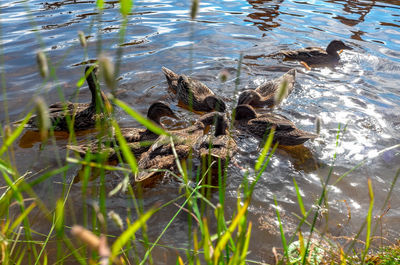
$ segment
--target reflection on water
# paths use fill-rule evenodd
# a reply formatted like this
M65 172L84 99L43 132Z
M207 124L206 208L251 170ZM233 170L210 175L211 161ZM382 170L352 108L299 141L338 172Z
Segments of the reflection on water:
M119 42L121 23L118 1L107 1L103 12L98 12L93 1L48 1L1 1L1 43L3 50L7 105L5 110L5 94L0 95L1 106L0 121L17 120L30 110L32 96L42 94L48 102L57 102L61 92L68 99L74 99L76 84L81 76L83 64L94 61L101 50L111 56L115 55L119 47L123 51L119 85L121 98L142 113L146 113L148 106L155 100L165 100L183 120L179 124L166 119L167 128L183 128L199 116L177 106L173 96L169 94L161 65L180 73L191 74L205 83L227 100L228 110L234 107L240 91L277 77L292 68L298 69L297 82L293 92L276 111L288 117L301 129L312 132L317 115L322 119L323 125L319 138L302 146L278 149L256 187L249 215L254 223L249 259L271 263L271 247L280 245L280 238L276 231L273 203L273 195L277 197L287 232L294 230L298 220L291 213L300 214L293 184L293 177L299 185L305 205L309 210L320 194L323 180L328 176L331 165L335 165L330 184L340 180L328 195L329 219L327 225L322 215L316 226L326 231L335 239L349 238L357 232L365 218L369 203L366 178L372 179L376 200L374 215L379 215L391 182L400 162L399 148L390 150L371 160L341 180L341 176L362 160L400 142L400 93L398 87L400 76L400 5L398 1L296 1L292 0L250 1L201 1L197 21L189 20L190 1L138 1L129 17L125 39ZM55 167L63 162L68 135L56 134L56 144L40 145L38 133L27 131L21 136L14 155L21 172ZM325 47L333 39L339 39L355 48L342 54L340 64L333 69L323 68L308 71L295 62L281 61L267 56L272 53L284 49L295 49L310 46ZM391 206L382 223L382 236L392 239L399 237L400 213L394 205L400 203L398 184L391 199ZM256 139L239 137L238 142L240 151L236 159L241 166L253 171L254 163L260 152L260 144ZM177 181L167 181L145 193L145 207L175 198L179 191ZM162 244L185 248L187 240L186 216L182 215L165 234ZM226 212L230 214L236 210L237 189L243 178L244 170L231 166L228 179ZM57 76L44 85L37 71L34 52L40 48L45 49ZM62 193L64 176L57 176L35 190L39 197L51 204ZM150 240L155 239L178 207L172 205L165 208L150 221ZM131 207L129 195L116 193L108 202L107 209L111 209L123 216L127 216L127 208ZM81 181L72 186L69 205L80 213L82 206ZM162 264L176 262L175 250L155 248L154 259ZM122 174L110 171L107 175L107 191L111 191L123 178ZM121 110L117 110L117 117L124 128L139 125ZM244 58L238 88L235 84L237 61L241 52ZM77 30L83 30L88 42L87 54L79 43ZM91 94L87 88L81 88L78 101L87 101ZM224 69L231 74L226 83L221 83L217 75ZM71 182L79 171L78 166L68 170L67 181ZM99 180L95 178L90 184L95 198ZM87 137L95 136L94 131L77 136L81 142ZM119 230L111 228L108 232L118 234ZM37 223L38 230L48 230ZM265 242L262 246L254 242Z

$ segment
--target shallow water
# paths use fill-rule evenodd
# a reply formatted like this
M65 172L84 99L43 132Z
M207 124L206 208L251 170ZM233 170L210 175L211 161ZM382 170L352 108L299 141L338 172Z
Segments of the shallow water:
M42 94L48 102L58 102L60 91L68 98L74 98L77 91L76 84L83 72L83 63L97 59L100 49L113 58L120 46L123 53L120 70L119 97L144 114L151 102L160 99L169 103L185 121L175 126L183 126L198 117L178 107L168 88L160 66L165 66L179 73L191 74L205 83L225 98L230 109L235 106L239 90L255 87L264 81L278 76L295 67L298 71L296 89L276 111L290 118L301 129L313 132L316 116L322 118L322 128L319 138L302 146L278 150L256 187L248 217L254 222L249 258L253 260L272 262L272 247L281 245L276 223L273 196L277 197L286 230L292 233L298 222L292 212L299 213L293 182L295 177L308 210L321 193L321 178L326 179L336 151L337 157L330 184L365 158L370 157L367 163L354 171L332 188L329 194L329 219L327 228L322 216L317 224L318 229L327 230L333 239L340 240L357 233L366 216L369 203L367 179L371 178L375 194L374 215L378 216L400 162L399 148L388 151L374 159L376 152L400 143L400 91L398 87L400 76L400 4L396 1L277 1L201 1L198 17L193 21L189 19L190 1L136 1L132 14L128 15L127 33L122 45L118 46L121 18L117 1L106 2L104 11L100 15L94 1L69 1L53 2L31 1L5 1L0 4L0 24L3 61L1 68L5 74L6 94L1 94L0 122L22 118L33 107L32 96ZM67 135L57 134L57 145L43 145L34 133L28 133L20 137L15 156L20 172L34 171L63 164ZM340 39L355 49L341 53L341 64L332 69L322 68L308 71L296 62L286 62L266 56L281 49L292 49L310 46L325 46L333 39ZM382 236L391 240L399 237L400 226L399 195L400 187L396 185L390 201L390 209L383 217ZM177 247L186 247L187 217L181 214L163 237L161 244ZM241 137L237 140L241 149L235 160L251 171L259 152L259 142L252 138ZM235 211L237 191L245 172L232 165L229 173L226 204L228 214ZM165 202L177 195L176 183L167 183L145 193L145 205L150 206L159 201ZM37 70L35 52L41 48L46 51L57 76L45 85ZM154 240L178 208L172 205L150 220L150 239ZM63 189L61 176L37 188L40 199L57 198ZM107 206L123 216L127 216L128 196L119 194L109 199ZM72 186L69 204L77 214L82 211L81 186L78 182ZM154 255L159 264L175 262L176 250L165 248L155 248ZM80 45L77 35L77 30L83 30L87 36L88 46L87 55ZM122 179L118 174L108 173L107 189L111 190ZM119 122L124 126L138 125L118 109ZM234 86L239 55L243 54L239 86ZM227 82L221 83L217 75L225 68L230 74ZM79 101L87 101L91 93L84 87L79 94ZM78 168L72 168L66 177L70 182L77 173ZM336 148L336 138L339 124L344 131ZM77 136L82 139L95 134L87 133ZM96 179L90 184L95 188L99 185ZM39 219L36 226L41 227Z

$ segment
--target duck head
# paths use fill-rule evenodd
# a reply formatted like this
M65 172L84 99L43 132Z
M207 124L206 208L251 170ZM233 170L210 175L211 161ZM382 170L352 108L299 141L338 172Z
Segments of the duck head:
M100 91L100 85L97 78L98 66L96 65L89 65L85 67L85 75L88 86L91 92L92 96L91 104L95 107L98 101L101 104L97 105L102 107L102 100L101 100L103 96L101 92ZM96 100L98 99L99 101Z
M239 121L242 120L249 120L257 117L257 114L253 107L250 107L252 106L245 104L241 104L243 105L238 105L234 111L234 119Z
M339 40L334 40L332 41L331 41L329 45L328 45L326 50L328 54L333 54L337 52L337 51L344 50L352 50L352 48L346 45L346 44Z
M260 102L261 98L260 94L253 90L244 90L239 96L238 102L237 105L250 104L257 104Z
M170 117L176 119L178 118L171 109L168 105L163 102L159 101L152 103L148 110L147 115L148 119L149 119L155 122L155 123L160 124L160 119L165 116Z
M175 94L177 92L177 88L178 84L179 75L175 73L171 70L165 67L162 67L162 70L167 80L169 88L173 90Z
M226 119L225 114L220 112L215 111L202 115L198 120L206 126L215 124L217 126L220 122L221 124L220 126L223 126L223 123L224 119ZM221 127L222 129L220 130L225 129L222 127ZM224 128L226 129L226 127Z
M211 110L219 111L220 112L225 112L226 108L226 106L223 100L220 98L214 95L210 95L205 98L205 102Z

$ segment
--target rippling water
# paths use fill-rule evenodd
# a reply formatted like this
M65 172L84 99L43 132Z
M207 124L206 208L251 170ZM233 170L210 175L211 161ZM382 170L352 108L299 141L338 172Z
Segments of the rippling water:
M376 199L374 215L379 215L394 175L400 164L399 148L388 151L374 159L376 152L400 143L400 89L400 4L396 1L201 1L198 17L193 21L189 19L190 1L137 1L128 19L126 36L122 45L118 45L121 22L118 1L105 2L105 10L99 14L94 1L74 1L47 2L33 1L4 1L0 4L2 59L1 71L5 73L6 94L1 94L0 122L16 120L31 110L33 94L41 94L50 102L58 101L61 91L69 99L76 95L76 84L83 72L82 64L96 59L100 50L114 57L120 47L123 53L120 71L119 89L121 98L143 113L152 101L161 99L175 105L173 98L166 90L167 85L160 66L165 66L179 73L191 74L211 87L225 98L230 108L234 106L240 90L255 87L265 80L277 77L294 66L298 71L296 89L277 110L305 130L313 132L316 116L323 120L320 137L300 147L278 150L258 184L253 199L249 217L254 222L250 258L259 261L271 261L271 248L280 245L273 203L274 194L281 208L286 231L293 232L298 222L291 212L299 213L292 178L297 180L308 209L321 193L321 179L325 179L333 162L333 155L337 153L331 184L365 158L371 157L366 164L351 173L332 188L329 194L329 220L327 228L322 217L318 223L319 230L327 229L332 238L338 239L356 234L366 216L369 202L367 179L372 179ZM274 51L312 46L325 46L333 39L340 39L352 46L354 50L341 53L341 64L333 69L324 68L307 71L295 62L284 62L266 56ZM15 154L20 172L58 166L65 151L66 136L58 134L58 146L46 146L34 141L35 135L27 133L21 138ZM399 188L396 184L390 202L391 208L383 218L382 236L390 239L398 238L400 229ZM239 138L240 152L236 159L251 170L259 153L259 143L253 138ZM182 216L171 227L160 243L177 247L186 246L186 217ZM227 192L227 212L235 211L237 189L245 173L233 166L229 173ZM46 50L57 77L44 84L37 70L35 54L38 49ZM151 206L157 201L166 201L176 194L173 182L145 194L145 204ZM177 208L170 207L150 220L150 238L155 239ZM41 186L37 192L41 198L57 198L62 189L61 177ZM125 216L128 198L123 194L109 199L107 207ZM175 262L175 250L157 248L154 259L163 264ZM72 185L71 207L79 212L81 208L80 183ZM85 32L89 46L86 55L77 38L78 29ZM239 55L244 54L238 89L234 86ZM119 120L124 126L137 125L120 110ZM224 68L231 74L226 83L221 84L217 76ZM115 174L109 174L108 188L112 189L121 178ZM187 121L196 119L196 115L174 107ZM79 93L79 100L86 101L91 95L86 87ZM337 147L336 140L339 123L343 132ZM69 172L68 179L72 179L77 172L77 167ZM90 184L95 188L98 183L94 181ZM61 155L54 157L54 150Z

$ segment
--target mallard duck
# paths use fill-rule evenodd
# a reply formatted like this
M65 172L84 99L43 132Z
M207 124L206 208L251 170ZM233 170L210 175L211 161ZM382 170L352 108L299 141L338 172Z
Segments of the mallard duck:
M296 69L291 69L286 73L278 78L265 82L259 86L254 90L246 90L242 92L239 96L238 103L237 105L247 104L256 107L262 107L264 106L271 107L275 105L275 100L276 94L283 83L286 82L287 95L291 93L294 87L295 80L296 76Z
M218 159L220 159L222 167L224 167L226 162L226 158L232 158L236 154L237 150L237 145L233 138L229 135L228 128L229 122L225 115L218 117L215 126L215 131L213 135L208 135L204 136L200 143L199 148L200 157L207 159L210 155L211 160L216 162L212 168L218 168Z
M178 100L190 109L203 112L218 111L224 112L226 108L224 101L220 97L216 96L214 92L204 84L201 82L185 75L179 75L168 69L164 67L162 69L165 75L170 88L173 92L177 94Z
M277 55L284 55L286 59L292 60L296 60L301 61L306 68L322 66L331 65L335 65L339 62L340 58L338 52L342 50L352 50L352 48L346 45L340 40L334 40L329 43L325 51L323 48L315 47L309 47L297 50L283 50L277 53Z
M138 157L142 153L146 151L150 146L149 142L151 142L157 139L158 135L146 128L121 128L121 134L125 139L133 154ZM117 150L118 146L113 145L118 142L116 139L104 138L102 139L97 139L81 145L68 145L67 148L77 152L84 157L89 150L92 154L105 153L107 160L112 160L117 159ZM162 127L160 119L165 116L177 118L169 106L162 102L159 101L152 103L147 112L147 118L152 121L158 126Z
M159 179L159 177L164 175L164 172L155 171L149 172L150 169L169 170L173 172L177 172L176 158L173 151L173 146L179 160L184 160L188 158L191 153L197 154L196 147L200 138L203 136L206 126L214 124L214 120L220 119L217 117L224 115L224 114L217 112L213 112L202 115L192 126L181 130L171 131L170 132L172 136L160 136L154 144L150 148L150 149L142 154L138 163L139 171L135 176L135 182L140 183L145 186L151 185ZM173 145L172 145L171 141L173 141Z
M98 81L96 76L97 68L96 66L87 66L85 69L86 80L92 96L90 103L73 103L68 101L55 103L49 106L49 114L51 123L54 131L69 131L67 120L67 116L71 121L73 118L74 124L74 130L85 130L94 127L97 119L104 116L106 109L110 109L111 105L105 95L100 89ZM28 120L28 127L34 128L38 128L38 122L36 116Z
M316 138L317 135L300 130L289 120L285 117L281 115L271 113L257 114L253 107L249 105L238 105L235 110L235 124L239 129L259 138L264 139L268 136L271 129L275 126L275 132L273 142L289 146L302 144L310 139Z

